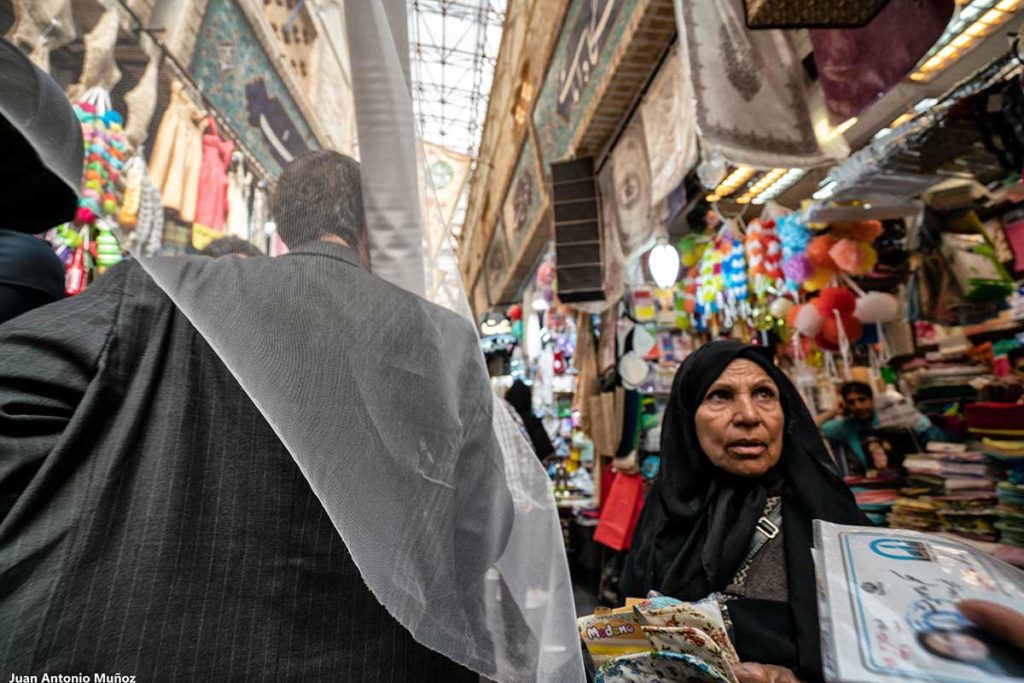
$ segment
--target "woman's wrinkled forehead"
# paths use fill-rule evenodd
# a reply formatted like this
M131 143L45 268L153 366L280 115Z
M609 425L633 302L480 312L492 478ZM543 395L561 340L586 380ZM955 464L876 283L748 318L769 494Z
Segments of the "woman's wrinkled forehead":
M765 349L730 340L712 342L701 347L686 359L680 373L680 381L676 389L682 399L683 405L691 410L695 410L713 384L736 359L746 359L758 366L775 381L772 369L773 365L769 353Z

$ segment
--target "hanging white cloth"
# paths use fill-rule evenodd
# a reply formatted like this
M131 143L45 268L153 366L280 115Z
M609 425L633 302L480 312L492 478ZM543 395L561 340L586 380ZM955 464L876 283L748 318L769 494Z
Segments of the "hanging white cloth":
M233 170L229 172L227 195L228 213L225 228L225 233L246 240L250 239L249 226L249 203L252 192L253 174L246 169L243 161L239 161Z
M644 125L648 159L651 170L651 202L656 205L663 201L683 180L690 169L696 164L698 157L697 131L689 78L680 50L676 46L665 62L646 95L640 109L640 115Z
M827 163L833 160L820 149L809 112L801 63L781 31L771 30L748 31L745 26L743 0L674 0L678 31L689 70L701 143L733 164L746 164L762 168L793 167L811 167Z

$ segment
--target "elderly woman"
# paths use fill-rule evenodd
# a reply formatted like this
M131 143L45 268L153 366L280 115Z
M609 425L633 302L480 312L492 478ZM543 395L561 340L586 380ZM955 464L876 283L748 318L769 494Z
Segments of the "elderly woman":
M709 343L689 356L676 375L663 426L661 475L649 494L620 583L625 596L645 596L651 590L685 600L697 600L713 594L724 607L738 653L744 662L736 671L741 681L821 680L822 674L817 606L812 555L812 519L859 525L870 524L856 506L853 495L836 474L815 424L794 387L764 349L730 340Z

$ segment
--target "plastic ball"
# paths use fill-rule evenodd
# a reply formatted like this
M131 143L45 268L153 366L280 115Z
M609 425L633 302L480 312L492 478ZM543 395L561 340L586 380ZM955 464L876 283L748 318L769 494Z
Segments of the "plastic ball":
M806 250L806 255L811 264L820 269L834 269L835 265L832 257L829 252L836 243L836 238L830 235L819 235L811 240L807 245Z
M824 315L829 315L834 310L838 310L841 316L848 316L853 315L856 307L856 298L850 290L844 287L830 287L822 290L820 295L814 302L819 311Z
M796 306L791 299L784 298L777 299L770 305L769 310L770 314L776 318L782 319L786 319L791 310Z
M523 310L521 304L514 304L508 309L507 314L508 318L513 321L520 321L522 317Z
M814 337L821 331L823 323L825 319L814 305L802 305L799 309L794 318L794 327L802 334L809 337Z
M854 314L864 323L885 323L894 321L900 317L900 304L898 299L891 294L880 292L870 292L857 299Z

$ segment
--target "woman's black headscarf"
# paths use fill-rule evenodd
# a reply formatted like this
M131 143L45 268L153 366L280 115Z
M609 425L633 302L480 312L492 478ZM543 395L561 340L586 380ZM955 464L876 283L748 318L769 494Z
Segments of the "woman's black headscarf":
M535 451L539 459L543 460L556 451L540 419L535 416L532 409L532 392L529 386L520 380L516 380L506 393L506 399L521 417Z
M849 490L837 474L812 417L789 379L775 366L767 350L728 339L704 345L688 357L676 374L662 428L661 471L647 498L621 580L623 595L644 597L650 589L685 600L698 600L729 585L745 558L768 496L781 494L790 615L771 616L767 622L788 624L795 640L799 676L810 679L821 679L820 641L813 564L810 553L814 518L844 524L869 525ZM778 465L761 478L740 478L714 466L702 451L697 438L694 416L709 388L733 360L745 358L763 368L776 383L785 415L784 449ZM742 628L730 606L741 656L759 649L744 647ZM766 650L772 635L766 632ZM762 631L775 630L768 624Z

